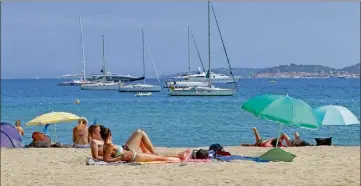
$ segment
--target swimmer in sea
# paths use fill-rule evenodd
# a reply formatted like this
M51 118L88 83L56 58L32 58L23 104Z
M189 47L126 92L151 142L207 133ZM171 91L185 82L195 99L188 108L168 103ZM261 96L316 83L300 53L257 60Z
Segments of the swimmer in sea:
M109 128L102 128L100 132L101 138L102 138L104 142L103 149L103 161L108 162L124 161L129 162L134 162L134 161L138 162L161 161L166 161L179 162L186 159L190 154L190 148L185 151L174 155L160 155L152 154L150 149L149 149L145 152L141 152L133 151L128 147L131 147L127 145L125 149L124 146L116 145L112 143L112 136L111 132Z
M78 120L78 124L73 130L73 147L76 148L88 148L90 147L89 143L90 139L90 137L88 134L88 122L85 118L81 118Z

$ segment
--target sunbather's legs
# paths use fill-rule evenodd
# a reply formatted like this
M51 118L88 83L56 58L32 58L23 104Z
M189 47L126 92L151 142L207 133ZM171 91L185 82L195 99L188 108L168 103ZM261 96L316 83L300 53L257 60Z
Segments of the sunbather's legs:
M257 143L260 139L261 141L261 136L260 136L256 127L252 128L253 131L255 136L256 142Z
M296 140L300 140L300 136L299 136L298 132L295 132L294 135L294 139Z
M136 155L135 160L135 161L140 162L159 161L180 161L180 158L176 157L167 157L150 154L140 153Z
M286 133L282 133L280 139L279 139L282 144L283 140L285 140L288 147L290 145L291 141L290 142L290 138Z
M142 130L136 130L128 140L126 143L126 144L130 150L137 152L140 147L144 153L149 153L154 154L155 152L154 148L149 138L146 133Z

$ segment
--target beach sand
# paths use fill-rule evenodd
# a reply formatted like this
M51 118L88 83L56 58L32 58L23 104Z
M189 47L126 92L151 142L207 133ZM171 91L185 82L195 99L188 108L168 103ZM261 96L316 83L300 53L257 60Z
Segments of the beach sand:
M90 185L208 185L289 185L323 185L327 186L334 185L360 185L360 147L326 147L293 147L285 148L286 151L293 153L297 155L293 162L289 163L282 162L258 163L251 161L240 160L231 162L191 163L181 167L179 163L161 164L148 164L136 166L127 165L113 166L93 166L85 165L86 157L90 155L90 149L57 148L7 149L1 149L1 186L14 185L44 185L48 186L67 185L85 186ZM269 148L249 147L225 147L225 149L235 155L256 156L266 152ZM157 150L161 152L178 152L186 148L170 148L158 147Z

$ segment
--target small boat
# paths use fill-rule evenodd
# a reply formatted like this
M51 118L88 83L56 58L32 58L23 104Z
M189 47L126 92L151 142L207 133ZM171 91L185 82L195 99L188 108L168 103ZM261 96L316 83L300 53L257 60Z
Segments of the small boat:
M103 79L98 82L95 82L86 84L82 84L80 88L82 89L80 90L118 90L119 84L119 82L110 81L106 81L106 69L105 54L104 39L104 35L102 35L102 51L103 65L102 69L103 75Z
M153 94L150 92L137 92L139 93L135 94L136 97L145 96L150 96Z
M211 63L211 43L210 39L211 33L210 28L211 30L210 15L210 6L211 4L209 0L208 3L208 71L205 76L205 77L208 81L206 86L199 86L180 88L175 88L171 87L170 91L168 93L169 96L231 96L235 95L237 90L236 82L233 76L233 74L232 77L236 89L220 88L216 87L212 84ZM227 55L226 50L220 31L219 27L218 29L222 41L222 45L225 52L228 63L229 64L230 64L228 56ZM188 41L189 39L190 27L188 27ZM229 65L230 70L230 74L232 74L232 73L231 66ZM218 27L218 23L214 13L214 16L216 20L217 27ZM189 49L190 45L188 43L188 51ZM190 56L189 58L189 64L190 62Z
M148 84L145 83L145 76L146 78L145 71L145 55L144 48L146 44L144 37L144 30L142 26L142 32L143 56L143 77L142 75L144 82L143 84L135 84L125 85L121 82L120 81L118 91L121 92L160 92L161 90L161 86ZM156 72L159 84L160 84L160 82L158 74L156 70L154 62L152 57L150 51L149 47L147 46L150 57L152 61L155 72Z
M275 80L271 80L268 82L272 83L276 83L276 81Z

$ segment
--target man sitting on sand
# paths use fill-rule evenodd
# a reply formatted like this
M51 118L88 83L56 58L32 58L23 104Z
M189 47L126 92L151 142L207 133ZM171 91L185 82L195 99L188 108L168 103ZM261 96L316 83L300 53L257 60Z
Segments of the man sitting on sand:
M88 129L89 135L91 138L90 145L92 157L93 159L102 160L103 160L103 145L104 143L102 139L101 140L100 130L101 132L101 127L103 128L105 127L98 125L94 125L93 123Z
M73 130L73 147L76 148L89 148L90 144L89 146L90 137L88 134L88 125L87 127L88 122L85 118L81 118L78 120L78 124Z
M24 131L22 127L21 126L21 121L20 120L16 120L15 125L16 130L17 130L20 135L20 136L24 136Z
M141 148L141 152L145 154L158 155L155 151L154 147L151 142L147 134L142 130L136 130L127 141L124 146L117 146L117 148L122 147L123 151L132 152L136 152L131 154L136 155L136 153ZM105 126L99 125L91 125L89 128L89 134L92 138L90 143L92 158L99 160L103 160L104 148L104 142L100 134L106 130ZM175 157L179 157L179 154L173 155L175 154L171 155L167 155L170 156ZM191 151L187 151L188 155ZM130 161L133 158L131 157ZM128 154L130 153L125 153Z
M291 140L288 136L288 135L284 133L283 132L279 138L278 145L278 147L286 146L290 147L305 146L310 146L311 144L305 141L300 139L299 135L296 131L294 135L295 139L293 140ZM249 146L268 147L275 147L277 142L277 138L263 139L261 137L258 132L257 128L253 127L255 128L252 128L253 131L256 139L256 143L254 144L241 144L241 146ZM283 141L287 142L286 143L286 145L283 145Z

